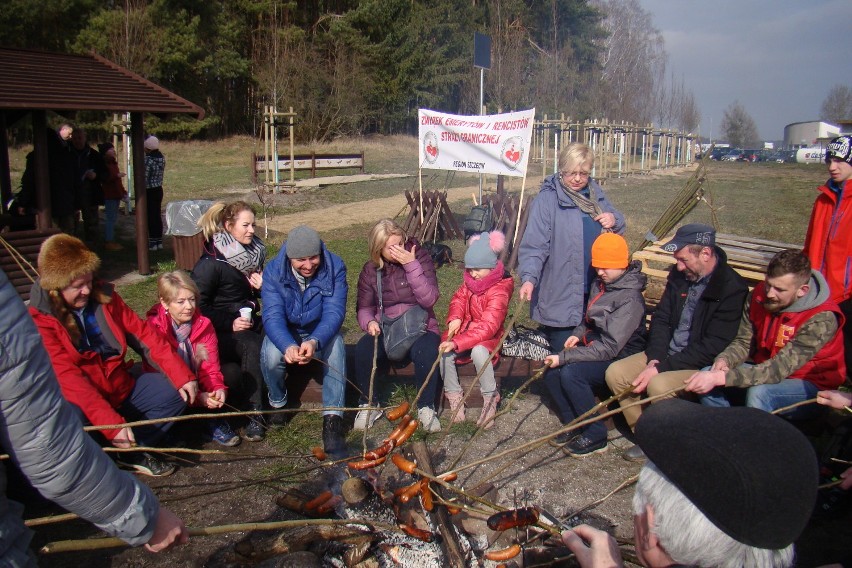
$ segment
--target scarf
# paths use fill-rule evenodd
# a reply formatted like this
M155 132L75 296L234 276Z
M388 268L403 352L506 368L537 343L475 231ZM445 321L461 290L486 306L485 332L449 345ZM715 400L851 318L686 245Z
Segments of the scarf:
M307 278L303 276L291 265L291 271L301 291L304 292L310 283L313 279L313 277Z
M494 269L482 279L477 280L472 277L466 269L464 272L464 285L475 295L479 295L483 293L488 289L499 282L503 277L505 270L502 261L498 261Z
M265 246L258 237L253 236L250 245L244 246L226 231L221 231L213 234L213 243L218 252L221 254L226 262L247 276L262 269L265 259Z
M559 186L570 200L584 213L593 218L598 216L603 212L597 201L596 194L591 185L588 185L590 198L587 198L579 192L575 191L563 184L562 179L557 177L557 181Z
M189 337L191 333L192 326L191 322L182 324L178 324L173 320L171 320L172 326L177 342L177 351L181 358L194 373L196 372L196 367L193 355L193 349Z

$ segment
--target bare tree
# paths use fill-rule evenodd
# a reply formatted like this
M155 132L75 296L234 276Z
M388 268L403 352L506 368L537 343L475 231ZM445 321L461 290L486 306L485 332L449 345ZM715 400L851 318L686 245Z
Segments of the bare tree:
M843 120L852 120L852 88L846 85L836 84L829 91L821 106L820 117L824 121L835 124Z
M738 101L734 101L724 112L721 128L730 144L737 147L743 147L757 144L760 140L755 122Z
M605 115L638 122L647 122L653 119L654 84L658 69L665 66L666 54L662 36L652 23L651 15L640 6L637 0L596 0L592 3L607 15L602 24L608 35L603 43L601 56L602 70L601 77L603 96L598 98L602 106L601 111Z

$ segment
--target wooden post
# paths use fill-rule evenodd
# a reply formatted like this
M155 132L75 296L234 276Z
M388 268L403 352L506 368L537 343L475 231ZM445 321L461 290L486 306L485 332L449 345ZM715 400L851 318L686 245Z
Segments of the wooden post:
M463 568L467 565L464 552L458 541L455 528L450 519L450 515L445 506L436 504L432 511L428 513L432 520L438 527L438 532L443 538L440 543L447 560L447 565L452 568ZM411 443L411 452L416 459L418 467L428 474L434 475L429 452L424 441L420 440ZM434 490L441 493L442 489L436 484L431 484Z
M0 205L0 212L7 213L7 205L13 197L10 173L10 168L7 138L6 112L0 111L0 170L3 174L0 178L0 200L3 202Z
M50 198L48 162L46 110L33 110L32 119L34 146L34 161L33 166L35 170L36 207L37 211L36 218L37 228L43 230L51 227L52 217L51 213L52 209Z
M150 274L150 266L148 249L147 203L148 199L145 176L144 155L144 124L142 112L131 112L131 127L133 167L133 184L136 197L136 243L138 272L143 275Z

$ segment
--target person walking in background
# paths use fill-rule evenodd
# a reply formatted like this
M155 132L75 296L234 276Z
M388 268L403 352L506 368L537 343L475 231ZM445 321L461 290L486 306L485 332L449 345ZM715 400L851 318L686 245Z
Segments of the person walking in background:
M163 231L162 212L164 170L166 163L165 158L159 149L159 139L154 136L149 136L144 140L145 164L145 172L147 199L148 247L150 251L162 250Z
M348 290L346 266L340 257L328 250L316 230L301 224L292 229L277 256L270 262L265 271L262 291L263 313L266 334L261 351L262 368L271 408L284 408L287 403L286 379L289 365L307 365L317 358L323 362L322 394L323 414L323 443L326 453L337 459L344 457L346 448L342 409L345 405L346 367L345 343L340 331L345 318Z
M565 341L571 334L575 326L581 323L587 293L594 277L591 267L591 246L601 232L608 231L623 234L626 227L623 215L613 207L596 181L590 177L594 164L594 153L589 146L576 142L568 145L559 155L559 172L544 179L538 196L533 200L527 226L520 244L518 274L522 283L519 293L521 299L530 300L530 317L542 325L541 329L548 338L553 352L561 351Z
M198 305L203 315L210 319L216 332L221 363L237 363L245 377L249 410L262 410L263 379L260 354L264 335L263 324L260 314L260 297L266 253L266 246L255 234L255 215L251 207L242 200L227 204L220 202L214 203L198 221L206 240L202 255L193 268L191 275L199 290ZM266 422L261 415L252 418L243 432L244 439L255 442L265 438Z
M133 546L145 544L148 551L157 552L188 541L188 533L182 521L166 508L161 506L152 491L145 485L126 473L119 471L90 435L85 433L81 423L71 406L63 397L42 338L5 273L0 269L0 371L0 446L32 486L46 498ZM0 565L19 567L36 567L37 560L29 546L33 534L20 519L24 507L6 497L6 467L0 468Z
M847 376L852 372L852 136L847 135L834 138L827 146L825 159L829 175L828 181L817 189L819 193L813 206L803 251L810 259L812 267L823 274L829 285L832 300L837 303L845 317L845 323L843 327L845 356Z
M504 332L504 324L514 287L513 279L497 256L505 247L505 236L499 230L471 236L464 259L465 267L462 284L450 301L447 318L447 329L438 348L443 355L440 365L441 375L444 382L444 393L449 403L453 422L465 421L465 409L461 406L463 395L456 365L468 363L472 360L480 378L480 388L483 398L483 407L476 425L489 429L493 426L493 418L500 400L493 366L499 359L499 349L491 359L491 351L497 347Z
M122 245L115 241L115 226L117 221L120 201L128 195L122 180L127 174L120 172L113 145L109 143L99 144L99 150L106 169L106 175L101 185L103 192L105 211L105 251L118 251L123 249Z
M86 130L78 126L73 131L70 142L70 152L72 164L72 180L75 204L75 208L81 212L83 227L83 239L93 247L99 237L99 207L104 204L104 197L101 183L107 178L107 171L101 153L95 150L89 145Z

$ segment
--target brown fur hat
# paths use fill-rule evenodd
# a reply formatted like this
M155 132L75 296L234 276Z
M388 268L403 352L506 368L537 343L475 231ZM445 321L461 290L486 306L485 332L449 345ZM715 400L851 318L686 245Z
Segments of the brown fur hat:
M67 234L56 234L44 241L40 250L37 263L40 277L39 281L42 289L49 290L59 290L68 286L73 280L87 274L96 272L100 266L100 259L95 253L88 249L84 243L77 238Z

